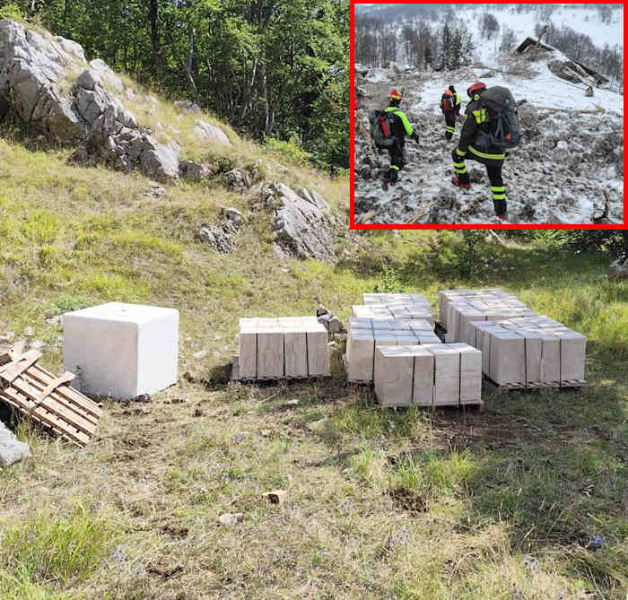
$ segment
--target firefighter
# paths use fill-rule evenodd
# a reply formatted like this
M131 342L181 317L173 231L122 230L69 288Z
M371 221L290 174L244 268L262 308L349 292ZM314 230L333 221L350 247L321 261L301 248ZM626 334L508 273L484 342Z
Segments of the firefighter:
M480 107L480 98L483 92L487 89L485 83L477 82L468 88L467 92L471 100L466 108L459 142L452 154L455 175L452 180L453 185L463 188L470 188L471 184L464 160L468 159L473 160L485 165L491 188L495 213L498 219L503 222L506 218L507 208L505 189L502 177L502 168L504 160L509 151L499 146L490 146L485 150L478 150L473 144L477 133L486 129L488 125L486 110Z
M456 119L460 114L460 109L461 103L459 94L455 90L454 86L450 85L441 98L440 107L445 117L445 137L447 140L451 140L455 131L455 125Z
M417 143L419 142L419 136L413 128L404 112L399 109L402 98L402 94L397 89L393 89L388 95L389 101L389 105L385 110L386 113L391 113L395 116L392 121L391 132L396 140L394 145L388 149L390 157L390 166L386 174L383 179L382 186L384 190L387 190L389 185L394 185L398 180L399 172L405 164L404 153L406 135Z

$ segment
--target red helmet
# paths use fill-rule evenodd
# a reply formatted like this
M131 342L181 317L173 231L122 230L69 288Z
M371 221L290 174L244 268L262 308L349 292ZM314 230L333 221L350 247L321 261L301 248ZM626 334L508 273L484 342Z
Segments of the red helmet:
M401 100L402 98L402 94L396 89L392 89L388 95L388 98L392 100Z
M476 83L469 87L467 91L468 96L471 98L475 95L474 94L486 89L486 85L484 83L480 82L476 82Z

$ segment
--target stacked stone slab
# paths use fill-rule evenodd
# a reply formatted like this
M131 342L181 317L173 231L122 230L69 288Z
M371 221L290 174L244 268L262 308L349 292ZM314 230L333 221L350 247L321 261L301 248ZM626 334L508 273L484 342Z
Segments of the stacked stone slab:
M375 348L379 346L416 346L426 344L440 344L439 338L434 334L431 323L426 320L378 318L364 318L352 317L349 322L347 342L347 379L352 382L369 383L373 381L375 353Z
M512 318L537 316L535 312L530 309L514 295L497 289L471 290L461 289L463 290L448 290L439 292L440 323L446 329L445 342L465 342L471 334L472 322L479 321L495 321Z
M363 304L367 305L396 304L422 305L426 306L428 310L431 309L429 301L421 294L410 293L406 294L388 293L363 293Z
M393 303L389 304L352 305L352 316L357 318L372 319L418 320L422 320L426 321L433 327L433 319L429 305L415 304Z
M480 351L464 343L453 343L416 346L378 346L375 355L375 392L381 405L393 407L406 406L456 406L481 403L482 379L482 355Z
M497 321L474 322L467 341L480 350L483 357L483 371L495 384L531 387L543 387L544 385L573 387L584 384L585 374L586 337L547 317L536 316Z
M262 379L262 380L318 377L330 375L328 344L328 334L325 326L317 321L316 317L284 317L280 318L244 318L239 320L239 379L250 380Z

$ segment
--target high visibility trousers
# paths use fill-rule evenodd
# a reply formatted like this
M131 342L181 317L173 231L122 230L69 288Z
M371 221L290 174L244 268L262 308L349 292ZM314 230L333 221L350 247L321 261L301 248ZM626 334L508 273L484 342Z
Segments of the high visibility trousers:
M502 177L502 170L503 160L484 159L469 152L462 157L458 154L456 149L454 149L452 155L454 171L459 182L463 184L470 183L469 177L464 160L469 159L485 164L491 188L495 213L498 217L505 215L507 211L507 206L505 188Z
M399 172L403 167L405 163L404 158L403 149L400 145L396 145L388 150L390 157L390 166L385 178L389 183L397 183Z
M448 111L444 113L446 126L445 127L445 136L447 140L451 140L455 131L455 115L452 111Z

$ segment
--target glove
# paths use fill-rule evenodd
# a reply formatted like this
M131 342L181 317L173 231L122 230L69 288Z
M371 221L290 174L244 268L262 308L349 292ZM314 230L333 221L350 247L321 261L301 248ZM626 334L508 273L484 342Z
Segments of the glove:
M414 133L410 136L410 139L414 140L418 145L419 142L419 137L417 133L416 132L412 132Z

